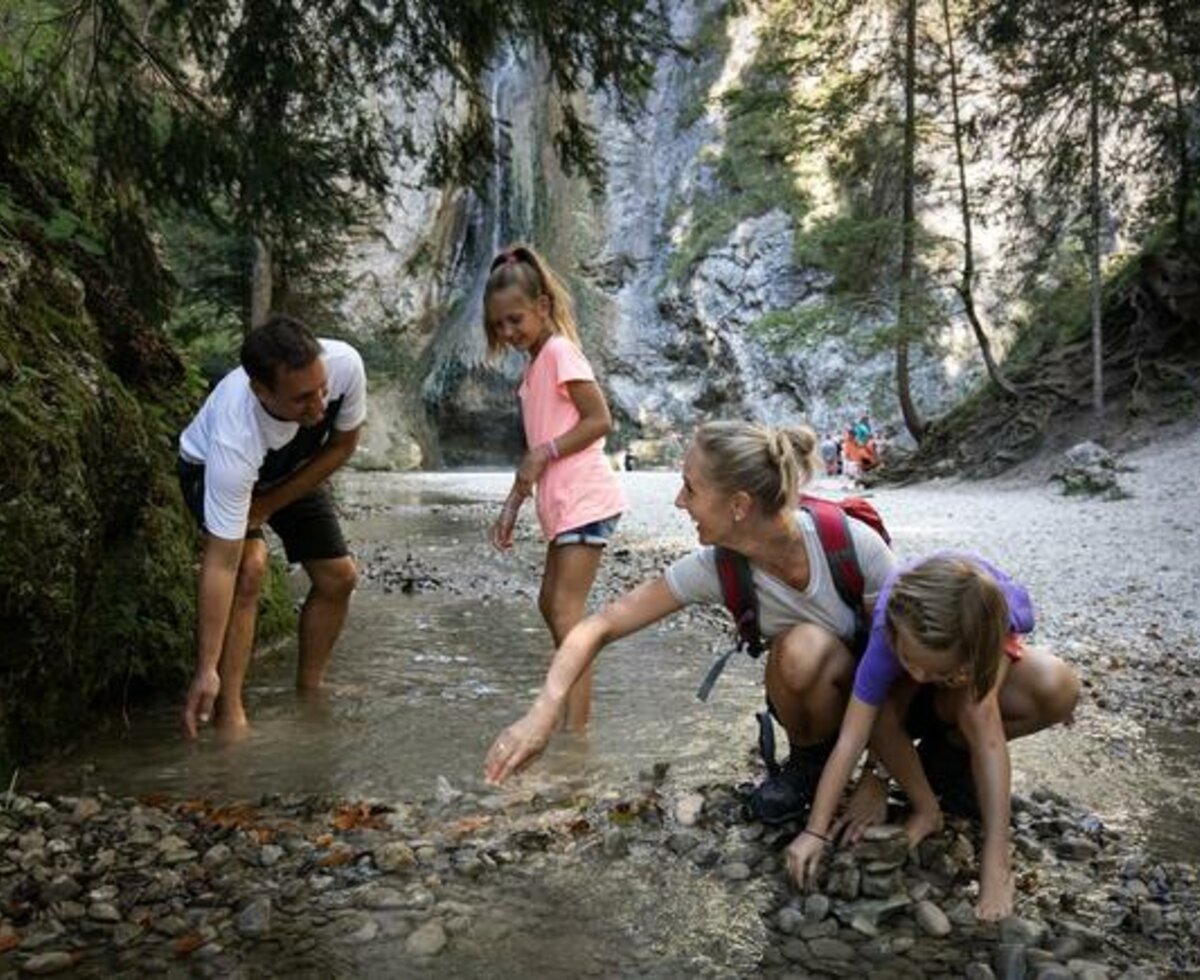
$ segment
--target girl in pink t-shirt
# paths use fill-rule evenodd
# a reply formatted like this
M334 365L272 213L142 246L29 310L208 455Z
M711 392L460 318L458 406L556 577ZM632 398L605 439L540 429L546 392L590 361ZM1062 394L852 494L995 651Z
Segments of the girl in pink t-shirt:
M569 292L547 264L530 246L516 245L495 256L484 292L484 326L490 355L495 356L509 346L530 358L518 391L528 448L501 513L491 530L491 543L501 551L511 548L514 527L522 502L536 490L537 515L548 544L538 607L552 633L556 649L582 617L603 549L628 501L603 449L604 436L613 428L606 400L580 347ZM568 729L584 730L591 709L591 669L577 679L567 700L563 722Z

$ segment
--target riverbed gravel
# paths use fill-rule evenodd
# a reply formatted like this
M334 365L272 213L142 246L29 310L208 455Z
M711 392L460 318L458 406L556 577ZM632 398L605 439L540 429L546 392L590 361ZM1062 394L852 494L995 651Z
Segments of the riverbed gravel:
M1049 785L1023 787L1013 800L1017 915L996 925L976 922L978 828L959 820L911 852L895 827L874 828L864 843L832 853L817 891L798 895L787 880L782 851L797 828L771 829L746 821L742 800L757 771L748 754L745 769L719 784L681 786L668 779L669 760L633 782L600 789L529 779L500 794L477 793L442 780L433 798L397 801L268 796L251 801L44 795L27 786L0 796L0 976L69 973L84 976L530 976L521 952L535 943L544 976L818 976L1135 979L1192 975L1200 971L1198 862L1152 852L1104 812ZM1066 656L1085 677L1081 737L1101 739L1113 718L1195 732L1200 689L1194 520L1200 513L1200 436L1191 434L1129 454L1121 499L1064 498L1056 485L1032 476L974 484L949 480L870 492L905 556L945 547L969 547L995 560L1029 585L1040 613L1036 639ZM527 898L566 869L585 879L629 880L631 901L669 875L728 912L729 933L672 953L672 924L656 927L653 910L602 948L569 950L551 943L545 913ZM526 514L513 556L449 563L420 549L382 548L358 539L364 589L536 596L543 548ZM604 563L595 598L603 602L694 546L688 521L670 506L678 481L673 474L640 474L630 483L634 502ZM507 474L429 474L394 478L447 498L421 507L427 516L458 520L475 534L507 489ZM391 510L354 492L370 475L351 474L341 496L353 524ZM816 492L835 496L855 489L837 480L820 482ZM691 613L721 630L720 610Z

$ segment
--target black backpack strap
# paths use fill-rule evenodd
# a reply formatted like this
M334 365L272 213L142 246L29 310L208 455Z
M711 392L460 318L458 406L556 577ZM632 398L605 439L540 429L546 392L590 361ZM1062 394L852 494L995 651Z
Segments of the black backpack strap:
M697 692L698 700L706 701L732 655L742 650L754 658L760 657L765 648L758 625L758 605L749 562L738 552L716 545L714 554L723 601L735 623L737 637L735 646L718 656L708 671Z

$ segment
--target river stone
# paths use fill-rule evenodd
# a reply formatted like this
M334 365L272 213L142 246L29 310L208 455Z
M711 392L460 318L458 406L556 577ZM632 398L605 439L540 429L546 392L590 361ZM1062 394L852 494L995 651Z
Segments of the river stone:
M984 963L976 962L972 962L967 964L964 970L964 974L965 980L996 980L995 975L991 967Z
M907 837L902 826L896 825L881 825L867 828L862 838L852 849L855 860L863 863L878 862L885 866L881 870L890 870L905 863L909 850Z
M861 935L871 938L876 938L879 934L879 929L873 921L862 915L856 915L851 918L849 924L850 928ZM890 956L890 948L888 952Z
M691 827L696 825L705 805L705 799L703 795L698 793L690 793L683 796L676 801L673 810L676 821L684 827Z
M814 922L821 921L829 914L832 904L830 899L825 894L816 893L806 896L803 906L804 916L808 921Z
M836 911L839 918L843 921L852 924L854 920L858 919L877 927L912 906L910 899L902 895L895 895L883 900L862 900L840 906Z
M602 850L607 857L617 859L625 857L629 851L629 843L625 834L619 828L611 827L605 831L602 840Z
M21 964L22 972L34 975L46 975L60 972L73 966L75 959L73 954L61 951L54 951L40 954L31 957Z
M441 952L446 945L448 940L443 926L437 921L430 921L421 926L409 935L405 943L405 949L410 955L421 956L433 956Z
M1010 916L1000 921L998 927L999 941L1003 943L1015 943L1030 946L1039 946L1046 934L1046 928L1044 924L1036 921Z
M954 926L969 927L974 925L976 921L975 911L970 901L964 899L960 899L947 909L947 917Z
M251 938L261 937L269 932L271 928L272 915L271 900L265 896L256 897L238 913L234 920L234 925L238 933L244 937Z
M921 929L928 935L935 937L942 937L947 935L951 932L952 926L945 913L935 904L928 899L917 903L913 912L915 920Z
M386 873L395 872L411 866L416 863L416 856L411 847L402 841L392 841L379 846L373 853L373 861L378 869Z
M1079 980L1107 980L1111 975L1110 968L1104 964L1088 960L1077 959L1068 961L1067 966Z
M804 941L797 939L790 939L782 945L781 950L783 955L788 961L796 963L807 964L812 958L807 945Z
M749 879L752 875L752 870L745 862L735 861L724 865L721 869L721 874L726 880L733 881L744 881Z
M861 878L861 873L858 867L853 864L830 867L826 890L836 896L845 900L850 901L858 897Z
M50 903L71 900L79 896L82 892L82 886L73 878L67 875L57 875L44 887L42 893L45 900Z
M259 850L258 861L263 868L271 868L281 860L284 856L284 849L278 845L274 844L266 844Z
M1084 952L1084 942L1079 937L1072 935L1060 937L1051 947L1051 951L1055 959L1062 962L1066 962L1074 958L1078 958L1080 953Z
M1024 946L1013 943L999 943L996 948L993 960L996 975L999 980L1024 980L1027 973L1027 966Z
M232 856L232 850L226 843L217 843L212 846L203 854L202 862L205 867L211 869L220 867L229 861Z
M1074 975L1070 969L1063 965L1055 962L1048 962L1035 967L1034 980L1074 980Z
M667 846L670 851L677 855L683 855L696 847L700 839L696 833L691 831L672 833L667 840Z
M1069 860L1078 861L1089 860L1099 854L1099 846L1092 840L1074 834L1064 834L1056 846L1056 852L1059 857Z
M897 869L883 874L865 872L861 877L860 892L864 897L881 899L888 898L898 893L902 887L902 877Z
M799 934L802 939L809 940L836 936L839 930L837 922L831 918L816 922L807 922L802 924L799 929Z
M73 820L77 822L85 822L102 813L102 805L98 800L88 797L82 797L76 801L72 814Z
M1145 935L1152 935L1164 929L1165 920L1164 911L1160 905L1149 903L1142 903L1138 909L1138 917L1141 930Z
M121 918L119 911L111 904L107 902L94 902L88 908L88 917L95 921L112 923L119 922Z
M813 957L823 960L836 960L841 961L854 959L855 953L854 947L838 939L826 937L818 937L808 943L809 950Z
M791 906L786 906L777 913L777 922L779 930L786 935L793 935L805 920L804 912Z

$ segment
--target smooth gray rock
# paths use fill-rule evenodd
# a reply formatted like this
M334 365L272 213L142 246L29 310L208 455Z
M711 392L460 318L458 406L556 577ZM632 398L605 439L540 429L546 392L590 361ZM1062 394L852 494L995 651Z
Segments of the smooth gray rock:
M445 947L448 941L447 935L441 923L435 920L425 923L409 935L405 943L405 949L409 954L417 956L434 956L441 952Z
M260 896L251 900L236 916L234 920L234 927L240 935L249 938L254 938L266 935L271 930L272 914L271 900L265 896Z
M914 917L919 927L928 935L935 937L942 937L951 933L952 925L945 913L933 902L928 900L923 900L914 907Z

